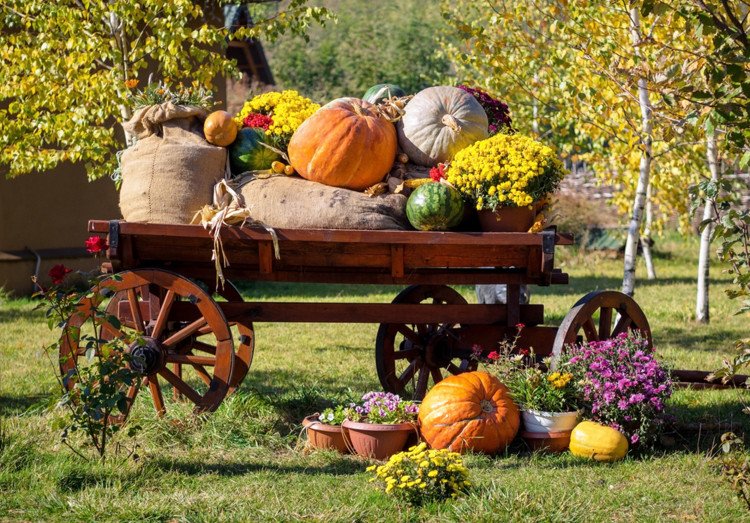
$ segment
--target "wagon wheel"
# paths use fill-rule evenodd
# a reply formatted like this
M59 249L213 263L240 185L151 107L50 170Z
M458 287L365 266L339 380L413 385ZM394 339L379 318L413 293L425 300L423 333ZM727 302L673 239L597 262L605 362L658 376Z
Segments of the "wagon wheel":
M130 344L128 350L131 356L138 356L130 362L131 369L143 377L128 388L126 416L140 389L148 388L157 412L162 416L167 410L162 388L166 382L195 404L195 412L213 411L219 406L229 389L234 359L234 352L230 329L220 308L208 294L192 281L168 271L153 269L121 272L106 279L93 289L93 297L82 299L75 314L71 318L61 340L60 366L63 376L67 376L84 362L85 349L69 334L70 330L82 325L109 299L106 310L119 318L121 325L106 323L102 326L102 337L106 339L124 338L128 334L139 333L141 340ZM170 363L188 364L196 369L197 379L187 379L167 368ZM202 335L210 339L211 343L205 343L210 354L198 356L191 353L192 339ZM174 321L174 308L191 317L190 321ZM68 380L65 385L70 388L74 384Z
M423 398L430 385L441 381L445 374L458 374L470 370L476 370L477 364L468 352L460 351L456 348L458 324L404 324L391 323L380 325L377 336L376 347L376 366L379 379L384 390L418 400ZM409 286L398 294L392 303L413 304L425 303L440 304L464 304L468 302L457 292L448 286L430 285Z
M639 331L648 341L648 346L652 347L652 336L648 321L644 313L638 305L629 295L616 291L593 291L579 300L566 315L558 330L553 346L553 365L555 365L565 346L586 341L596 341L610 339L622 333L630 331Z

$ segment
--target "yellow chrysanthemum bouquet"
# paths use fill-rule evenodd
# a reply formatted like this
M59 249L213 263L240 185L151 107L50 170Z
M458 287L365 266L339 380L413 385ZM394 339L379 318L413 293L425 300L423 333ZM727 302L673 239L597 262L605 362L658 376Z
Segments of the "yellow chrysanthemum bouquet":
M552 148L527 136L516 134L497 134L487 139L476 142L457 153L448 167L446 174L447 181L460 191L465 198L473 202L478 210L488 209L493 211L501 207L520 207L529 206L544 199L556 189L567 172Z
M299 126L309 117L320 108L320 105L307 98L302 96L296 90L287 90L280 92L269 92L258 95L247 101L235 119L240 128L247 127L262 129L268 143L285 152L290 139Z
M370 481L379 483L386 493L413 504L420 504L427 501L455 498L467 491L471 484L468 470L464 465L460 454L446 450L427 449L426 444L422 443L404 452L393 455L385 465L370 466L367 470L376 474Z

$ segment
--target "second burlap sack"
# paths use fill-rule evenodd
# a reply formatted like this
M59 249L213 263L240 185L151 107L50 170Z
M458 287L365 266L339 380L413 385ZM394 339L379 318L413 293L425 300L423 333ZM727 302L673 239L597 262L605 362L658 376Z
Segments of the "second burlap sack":
M204 205L211 203L213 186L224 177L227 149L209 144L203 137L202 124L207 112L199 107L176 105L169 102L139 109L130 120L122 125L127 132L137 137L137 144L125 150L121 158L122 182L120 193L120 208L125 220L136 222L180 224L187 224Z
M269 227L299 229L358 229L362 230L403 229L409 228L405 212L406 197L400 194L387 194L371 197L363 193L329 186L295 177L274 176L269 178L257 178L241 183L240 192L252 218Z

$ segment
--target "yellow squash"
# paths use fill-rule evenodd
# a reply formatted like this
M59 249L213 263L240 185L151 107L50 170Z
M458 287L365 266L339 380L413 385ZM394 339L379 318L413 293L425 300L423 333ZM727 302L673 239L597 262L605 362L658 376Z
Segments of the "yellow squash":
M583 421L574 428L571 435L569 447L572 454L583 457L605 462L613 462L624 458L628 450L628 442L624 435L615 429L590 421Z

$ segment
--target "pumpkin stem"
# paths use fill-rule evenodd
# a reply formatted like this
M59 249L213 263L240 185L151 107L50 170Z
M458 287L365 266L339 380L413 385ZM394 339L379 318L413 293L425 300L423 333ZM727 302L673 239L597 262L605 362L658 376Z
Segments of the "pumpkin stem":
M493 404L489 400L483 399L480 403L481 410L486 413L490 413L495 411L496 410Z
M352 103L351 105L354 112L359 116L364 116L363 108L359 105L356 103Z
M451 128L454 132L459 133L462 129L458 122L456 118L449 114L445 114L442 118L441 121L444 125Z

